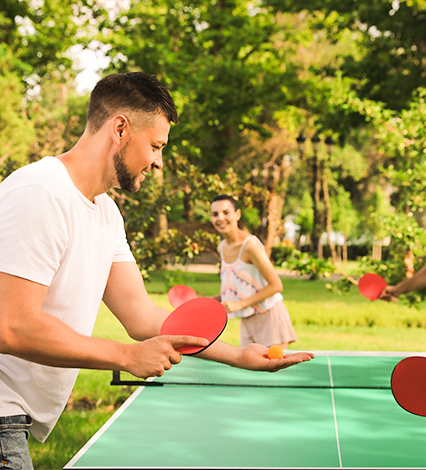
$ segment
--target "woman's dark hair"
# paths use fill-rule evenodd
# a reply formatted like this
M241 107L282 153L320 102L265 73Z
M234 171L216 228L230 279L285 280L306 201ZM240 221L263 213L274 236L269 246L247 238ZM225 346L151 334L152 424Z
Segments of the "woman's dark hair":
M239 207L237 201L231 196L223 194L224 195L219 195L214 197L212 201L211 201L212 203L218 201L227 200L231 202L233 204L235 211L239 209Z

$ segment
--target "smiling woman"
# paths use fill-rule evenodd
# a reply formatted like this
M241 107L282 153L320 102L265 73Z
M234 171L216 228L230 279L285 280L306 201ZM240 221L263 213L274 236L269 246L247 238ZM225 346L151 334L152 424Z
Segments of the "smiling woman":
M241 216L241 212L235 199L227 195L215 196L211 204L211 220L214 227L225 239L218 245L218 251L221 258L221 294L215 297L222 302L230 318L241 317L240 342L241 346L256 342L268 347L278 343L282 349L287 349L289 343L296 341L297 337L294 331L289 314L284 304L281 292L283 288L282 283L260 240L239 228L238 223Z

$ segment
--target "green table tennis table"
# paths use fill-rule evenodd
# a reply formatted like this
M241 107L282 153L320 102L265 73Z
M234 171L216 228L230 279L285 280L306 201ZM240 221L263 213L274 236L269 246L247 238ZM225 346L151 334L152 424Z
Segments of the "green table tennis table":
M184 357L181 363L148 385L139 387L112 417L74 457L64 469L211 468L426 468L426 419L406 412L394 400L390 386L390 378L394 367L402 358L423 353L362 353L318 351L314 360L274 373L246 371L192 357Z

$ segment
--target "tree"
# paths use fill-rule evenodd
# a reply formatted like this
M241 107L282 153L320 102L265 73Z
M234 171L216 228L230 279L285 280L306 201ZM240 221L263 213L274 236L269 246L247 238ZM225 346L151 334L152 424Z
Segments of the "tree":
M74 78L76 73L69 52L70 47L78 43L90 42L93 32L93 28L96 24L96 18L105 14L104 10L96 3L90 0L51 0L43 2L35 2L16 0L1 0L0 5L0 19L2 27L0 37L3 43L7 45L14 56L27 66L21 78L27 89L31 89L40 84L42 79L53 80L62 83L66 83Z
M358 216L357 212L354 208L351 199L350 194L339 185L337 188L337 193L332 200L333 225L336 231L341 233L344 239L342 249L342 254L341 258L343 262L347 262L348 260L347 242L349 237L353 234L358 224Z
M82 108L87 102L87 98L77 97L73 91L73 80L76 73L68 49L79 41L89 40L90 24L101 11L96 5L89 9L91 2L73 0L41 2L32 2L16 0L2 0L0 4L0 84L2 91L0 117L0 162L1 176L5 177L18 166L40 158L47 154L57 154L74 144L84 124Z
M8 47L3 44L0 47L0 88L2 92L0 96L0 168L11 158L21 163L25 161L29 148L34 136L34 129L32 124L28 119L22 103L21 86L18 74L19 69L25 68L23 64L15 58ZM1 176L7 176L5 171Z
M305 191L302 197L301 203L298 208L298 213L295 222L299 226L298 233L298 240L296 246L298 250L301 250L301 244L300 240L301 236L310 236L312 230L313 218L312 199L309 193Z
M236 1L220 0L213 4L209 1L193 2L162 1L135 2L111 24L106 23L99 40L111 46L112 70L123 72L131 70L143 70L153 73L170 86L180 111L180 125L171 132L170 143L179 155L183 155L207 174L218 173L224 175L228 169L235 169L242 181L248 181L255 162L265 169L271 169L267 192L262 204L265 208L265 217L268 221L265 237L268 251L272 245L282 221L282 209L285 193L285 182L291 167L286 156L293 145L287 133L281 142L282 130L276 123L273 112L280 109L297 84L295 69L290 58L298 33L288 19L275 17L266 9L253 7L252 2L241 0ZM181 193L184 201L186 221L194 220L194 207L197 203L192 181ZM176 175L164 171L164 182Z
M180 153L187 155L190 161L199 165L203 171L212 172L226 170L239 155L247 131L255 130L261 135L271 135L262 125L269 121L274 110L281 109L296 81L295 70L289 58L293 49L292 43L297 41L296 32L287 24L280 23L266 9L254 7L252 2L241 0L228 0L188 2L162 1L133 2L128 10L104 31L99 40L111 45L110 53L113 69L118 71L143 70L154 74L170 86L180 110L181 123L172 134L171 143L176 145Z
M27 156L29 161L35 161L47 155L58 155L74 146L84 131L86 114L88 101L88 96L81 96L64 84L53 81L44 80L44 85L41 89L37 98L27 102L27 114L34 128L35 133L35 137L29 149Z
M358 54L342 54L339 62L334 65L330 64L327 68L327 73L332 76L339 70L344 76L356 79L355 85L360 97L386 103L390 109L401 110L409 105L414 90L423 85L426 75L426 46L424 32L426 25L425 4L424 0L402 0L398 1L384 0L330 0L326 1L312 0L301 2L294 0L265 0L265 4L279 11L294 12L307 11L312 14L312 27L319 32L325 33L333 43L339 43L349 30L353 42L358 46Z

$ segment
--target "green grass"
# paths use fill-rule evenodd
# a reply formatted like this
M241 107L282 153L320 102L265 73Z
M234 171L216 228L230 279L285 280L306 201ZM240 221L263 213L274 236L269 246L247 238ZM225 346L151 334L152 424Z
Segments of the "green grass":
M289 347L294 350L319 350L424 351L426 343L426 308L412 309L399 303L372 302L362 298L355 288L346 295L337 295L326 289L324 281L311 281L298 278L283 278L285 303L290 313L299 340ZM30 438L30 449L36 470L60 470L112 414L136 387L124 387L110 386L111 372L81 370L73 392L74 408L64 411L55 428L44 445ZM157 304L171 310L166 294L170 284L184 283L194 288L200 296L212 296L219 292L220 281L218 274L199 274L178 271L171 273L152 273L150 282L146 283L148 292ZM102 304L93 335L125 342L131 342L124 329L107 308ZM221 339L235 345L239 344L239 319L231 319Z

